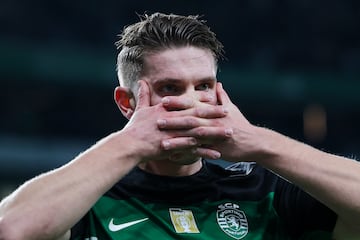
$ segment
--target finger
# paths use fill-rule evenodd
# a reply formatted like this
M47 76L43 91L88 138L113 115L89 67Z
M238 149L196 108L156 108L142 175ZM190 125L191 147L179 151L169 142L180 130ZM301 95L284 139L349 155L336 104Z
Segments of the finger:
M185 149L191 147L193 147L197 145L197 141L195 138L191 137L178 137L174 138L168 139L162 141L161 143L161 147L166 150L180 150Z
M195 137L196 139L200 139L219 140L228 138L232 136L233 134L233 130L232 128L216 127L200 127L192 129L191 129L185 132L189 135L187 136Z
M162 99L162 103L164 107L168 110L182 110L192 108L195 104L194 100L191 98L175 96L167 96Z
M212 149L199 147L197 148L190 149L189 152L182 152L174 153L169 156L169 160L173 161L174 162L185 162L190 159L196 159L196 157L202 158L211 159L215 160L220 158L221 157L221 153L218 151Z
M157 120L157 124L159 129L164 130L177 130L184 129L182 130L198 127L202 125L200 119L190 116L185 116L187 117L181 117L171 118L161 119Z
M208 93L205 93L201 95L200 100L196 101L192 98L185 97L183 96L167 96L162 99L163 106L167 109L170 110L180 110L187 109L191 108L195 106L197 102L203 103L210 104L214 101L214 96Z
M205 105L203 106L189 109L176 111L169 112L164 119L158 119L161 120L166 120L164 121L160 121L165 123L169 119L169 124L173 123L170 120L174 120L173 124L175 124L178 122L183 125L188 123L189 121L194 122L196 118L210 119L221 118L226 116L228 112L227 108L224 108L224 106L216 105ZM181 121L186 121L182 123L181 122ZM194 126L198 126L200 125L196 125ZM168 126L171 127L170 125Z
M202 126L209 126L214 125L213 121L206 119L213 118L218 118L223 117L227 114L222 110L215 110L217 111L210 112L206 112L206 114L202 114L201 118L195 116L191 116L191 114L185 114L185 116L180 115L180 113L176 112L176 116L172 116L159 119L157 121L158 128L164 130L188 129L189 129Z
M137 109L141 108L142 107L146 107L150 106L150 92L149 87L146 81L142 80L139 80L138 82L139 86L138 95L138 102L136 108Z
M164 139L161 143L162 147L167 150L173 150L179 148L189 147L202 144L212 144L220 142L218 141L223 141L229 138L233 135L233 129L226 129L222 127L209 127L207 128L201 127L193 129L189 130L177 131L171 131L173 137L168 139Z
M220 105L227 105L231 103L231 101L228 95L223 88L223 86L221 82L219 82L218 81L216 90L217 96L217 98Z
M227 112L228 112L227 109L222 106L216 105L211 105L205 104L207 105L202 105L201 107L193 108L193 115L194 115L201 118L206 118L210 119L215 118L220 118L226 116Z
M218 151L211 149L207 148L203 148L199 147L200 148L196 148L193 152L194 154L203 158L206 158L215 160L220 158L221 157L221 153Z

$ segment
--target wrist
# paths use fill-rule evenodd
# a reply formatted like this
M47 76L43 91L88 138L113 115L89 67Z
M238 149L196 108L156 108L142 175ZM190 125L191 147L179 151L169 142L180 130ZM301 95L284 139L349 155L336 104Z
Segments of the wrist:
M104 138L104 143L100 143L104 149L109 158L114 158L117 162L128 163L126 164L133 167L142 161L141 151L139 147L139 143L136 142L135 138L131 136L131 134L123 130L110 134L105 140Z
M255 143L256 149L254 149L255 161L261 165L268 167L273 164L275 164L280 155L282 155L282 151L287 148L286 143L282 138L288 138L270 129L262 127L255 127L254 134L256 135L257 143Z

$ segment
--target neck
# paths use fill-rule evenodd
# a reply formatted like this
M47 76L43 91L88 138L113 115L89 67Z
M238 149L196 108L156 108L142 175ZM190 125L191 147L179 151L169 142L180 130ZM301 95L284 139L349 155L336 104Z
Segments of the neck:
M199 171L201 169L202 165L202 161L200 160L194 162L190 164L184 165L174 162L167 160L160 160L156 161L151 161L144 163L142 163L138 166L143 170L153 174L165 176L187 176L192 175Z

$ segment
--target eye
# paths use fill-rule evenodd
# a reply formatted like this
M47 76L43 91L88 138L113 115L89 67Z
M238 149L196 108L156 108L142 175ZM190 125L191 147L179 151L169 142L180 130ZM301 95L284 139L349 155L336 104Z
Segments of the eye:
M174 94L178 92L179 90L177 86L173 84L165 84L167 85L162 85L159 89L159 91L163 94Z
M196 85L196 90L203 91L208 91L211 87L212 86L208 83L203 83L201 84L197 86Z

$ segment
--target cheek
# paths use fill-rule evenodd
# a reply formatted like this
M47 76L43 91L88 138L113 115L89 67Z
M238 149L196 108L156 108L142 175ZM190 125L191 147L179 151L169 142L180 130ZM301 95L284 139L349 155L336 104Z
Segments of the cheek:
M153 106L159 104L161 101L162 97L157 94L156 93L153 88L153 86L149 84L150 86L150 90L149 88L150 94L150 106Z

